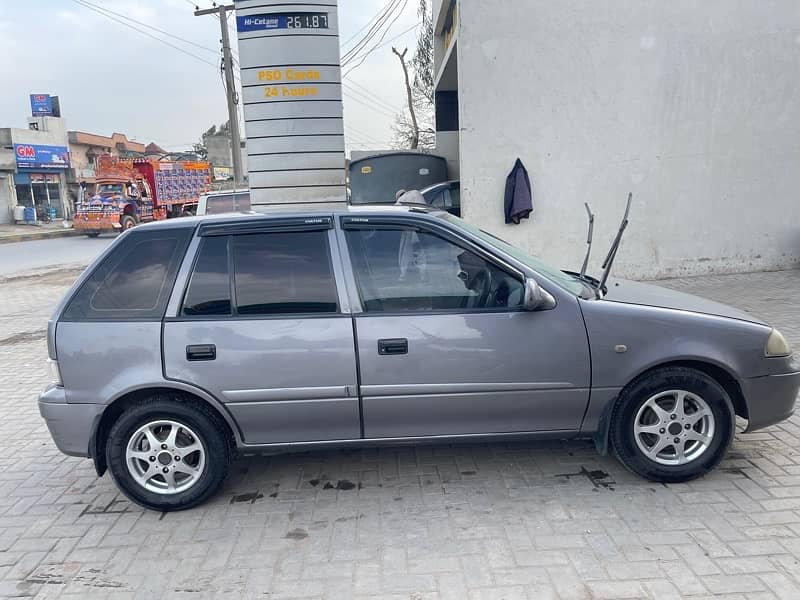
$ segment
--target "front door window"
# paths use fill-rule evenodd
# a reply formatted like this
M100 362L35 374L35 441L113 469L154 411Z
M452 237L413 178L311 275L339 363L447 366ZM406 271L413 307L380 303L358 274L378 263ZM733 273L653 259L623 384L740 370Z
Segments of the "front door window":
M368 312L389 312L404 311L425 312L441 310L476 310L516 308L521 305L523 298L523 282L479 255L434 233L419 229L377 227L347 230L347 240L364 309Z

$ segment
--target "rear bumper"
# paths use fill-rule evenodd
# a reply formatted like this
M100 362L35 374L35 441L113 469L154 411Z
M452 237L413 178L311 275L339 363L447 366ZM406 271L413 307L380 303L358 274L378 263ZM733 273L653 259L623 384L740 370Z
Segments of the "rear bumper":
M782 374L775 374L761 377L746 379L742 382L742 389L748 408L748 422L747 431L754 431L782 421L790 417L795 412L795 405L800 387L800 372Z
M53 386L49 386L40 396L38 401L40 414L44 419L55 443L59 450L65 454L75 456L88 457L91 437L94 426L105 408L105 405L91 404L75 404L67 403L64 388Z

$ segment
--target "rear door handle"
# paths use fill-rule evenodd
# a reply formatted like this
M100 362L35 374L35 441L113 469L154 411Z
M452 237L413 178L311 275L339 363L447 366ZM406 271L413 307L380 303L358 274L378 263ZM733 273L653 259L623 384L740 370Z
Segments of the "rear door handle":
M186 345L186 357L188 361L211 361L216 359L216 346L213 344L204 344L200 345Z
M382 339L378 340L378 351L379 355L399 355L408 353L408 340L404 338L396 338L394 339Z

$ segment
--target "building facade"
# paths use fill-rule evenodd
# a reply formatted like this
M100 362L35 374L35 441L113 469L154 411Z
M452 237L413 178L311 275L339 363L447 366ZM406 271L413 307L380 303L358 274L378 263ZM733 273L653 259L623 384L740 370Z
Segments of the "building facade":
M28 128L0 128L0 224L13 221L13 210L16 205L35 208L40 218L71 219L72 206L68 198L66 172L71 167L64 120L58 117L43 116L28 118Z
M462 186L463 217L563 268L578 269L585 251L587 221L583 204L588 201L596 215L593 255L589 271L595 274L617 228L629 190L634 193L631 221L614 267L619 276L653 278L708 273L784 268L800 265L800 97L798 37L800 13L792 0L707 1L609 0L601 5L579 1L434 0L437 121L437 153L447 157ZM505 180L518 157L527 166L532 184L534 211L530 219L513 226L504 224L503 200Z

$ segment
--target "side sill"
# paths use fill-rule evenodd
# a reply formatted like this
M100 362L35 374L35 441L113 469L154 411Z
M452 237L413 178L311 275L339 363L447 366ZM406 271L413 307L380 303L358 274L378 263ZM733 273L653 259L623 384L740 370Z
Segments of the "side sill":
M244 456L261 454L265 453L276 454L300 451L385 446L479 443L517 442L525 441L570 440L582 437L591 439L591 434L577 430L553 430L551 431L499 433L464 434L433 436L379 438L349 439L267 444L243 444L238 447L239 454Z

